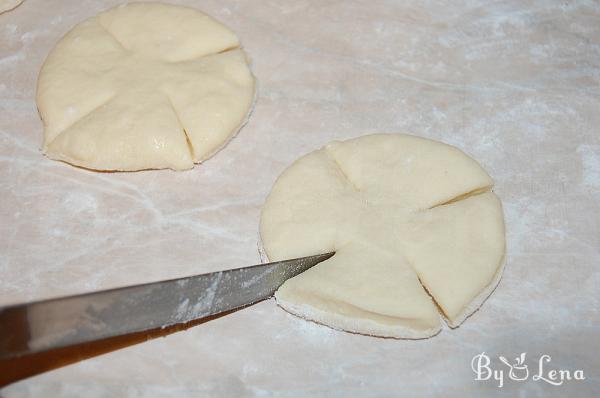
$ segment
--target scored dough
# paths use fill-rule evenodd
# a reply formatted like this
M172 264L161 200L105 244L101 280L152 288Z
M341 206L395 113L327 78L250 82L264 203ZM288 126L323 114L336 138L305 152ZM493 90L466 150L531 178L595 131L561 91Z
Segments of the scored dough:
M223 147L244 123L251 108L255 93L255 84L246 56L233 32L210 17L191 8L154 3L133 3L108 10L77 25L59 41L44 63L38 79L37 105L45 126L43 151L48 157L91 169L128 171L167 168L178 170L191 168Z
M479 164L456 148L442 143L409 135L393 134L376 134L330 144L297 160L277 180L263 207L260 230L263 247L269 259L273 261L335 251L334 256L286 282L275 294L278 304L291 313L342 330L385 337L420 338L432 336L441 329L439 310L450 326L455 327L480 306L499 281L504 261L505 241L503 215L500 201L492 191L493 181Z

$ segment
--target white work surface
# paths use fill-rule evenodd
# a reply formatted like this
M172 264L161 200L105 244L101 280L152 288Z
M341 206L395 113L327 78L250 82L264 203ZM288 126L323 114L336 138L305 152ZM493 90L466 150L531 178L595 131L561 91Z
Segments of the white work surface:
M479 161L496 181L495 190L503 201L507 227L507 263L501 283L483 307L456 330L444 329L437 337L418 341L383 339L340 332L290 316L270 300L183 332L117 351L16 383L0 391L0 397L149 397L164 396L285 397L574 396L599 396L600 377L600 3L593 1L518 0L502 2L481 1L229 1L220 0L176 1L205 11L237 32L251 57L259 95L251 119L234 140L215 157L187 172L151 171L132 173L96 173L47 159L39 151L43 129L36 110L35 90L38 71L53 44L75 24L121 1L60 1L27 0L18 8L0 16L0 305L244 266L259 262L257 242L260 208L276 177L296 158L328 142L375 132L406 132L454 144ZM586 379L553 386L541 380L513 381L475 381L470 360L483 350L492 358L492 367L509 372L497 356L513 359L525 351L531 374L537 373L538 360L544 353L552 356L548 369L582 369Z

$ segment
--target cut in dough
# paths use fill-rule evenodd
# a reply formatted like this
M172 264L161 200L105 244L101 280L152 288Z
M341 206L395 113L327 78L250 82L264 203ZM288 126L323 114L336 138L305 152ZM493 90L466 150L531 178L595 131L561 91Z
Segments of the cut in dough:
M0 0L0 14L11 10L15 8L20 5L23 1L24 0Z
M441 328L439 310L450 326L455 327L477 309L498 283L504 262L505 242L503 214L500 201L491 190L493 182L479 164L456 148L442 143L409 135L393 134L376 134L330 144L297 160L279 177L266 201L262 212L260 230L263 247L270 261L336 251L334 256L286 282L275 294L278 304L291 313L338 329L378 336L405 338L424 338L436 334Z
M234 33L210 17L191 8L154 3L133 3L108 10L79 24L62 38L48 56L39 75L37 97L38 108L45 125L43 151L48 157L91 169L128 171L167 168L178 170L191 168L223 147L245 122L254 100L255 82L238 39Z

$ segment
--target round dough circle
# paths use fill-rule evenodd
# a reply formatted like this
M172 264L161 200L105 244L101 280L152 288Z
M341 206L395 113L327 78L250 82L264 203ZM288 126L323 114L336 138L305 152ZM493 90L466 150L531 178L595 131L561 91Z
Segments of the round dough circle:
M77 25L58 42L45 61L38 78L37 105L45 127L43 151L48 157L91 169L127 171L168 168L178 170L191 168L223 147L245 122L252 106L255 93L255 82L238 39L233 32L207 15L191 8L155 3L131 3L108 10Z
M503 213L500 201L491 190L493 182L479 164L456 148L436 141L400 134L376 134L330 144L297 160L277 180L263 207L260 229L263 248L269 259L273 261L335 251L334 256L286 282L276 293L277 303L292 314L339 329L371 335L404 338L420 338L432 336L441 330L440 312L450 327L455 327L478 308L499 282L504 262L505 242Z

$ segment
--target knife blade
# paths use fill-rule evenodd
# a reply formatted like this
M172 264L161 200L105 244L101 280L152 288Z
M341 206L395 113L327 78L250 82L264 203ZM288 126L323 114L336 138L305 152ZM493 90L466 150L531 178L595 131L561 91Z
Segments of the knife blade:
M4 360L74 345L188 322L250 305L270 297L288 279L331 257L334 253L323 254L174 279L16 305L0 308L0 360Z

